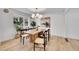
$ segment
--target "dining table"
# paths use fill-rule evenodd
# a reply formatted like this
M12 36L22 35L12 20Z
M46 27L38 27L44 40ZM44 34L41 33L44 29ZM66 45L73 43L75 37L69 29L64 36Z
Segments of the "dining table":
M25 31L25 34L29 34L30 42L32 42L32 44L39 35L39 33L44 32L42 31L47 31L48 33L48 40L49 42L50 32L50 28L44 28L38 27L40 28L36 28L29 30Z

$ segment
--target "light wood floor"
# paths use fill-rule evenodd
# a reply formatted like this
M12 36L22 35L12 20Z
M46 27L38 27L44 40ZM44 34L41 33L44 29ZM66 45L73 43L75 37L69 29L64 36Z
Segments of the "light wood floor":
M79 41L74 39L68 39L68 42L66 42L64 38L54 36L53 39L52 37L48 43L47 48L46 46L46 51L79 51ZM21 44L19 39L18 39L15 39L11 40L2 44L0 47L0 51L33 51L33 45L34 44L30 43L23 45L22 42ZM36 48L36 51L43 51L43 49L41 48Z

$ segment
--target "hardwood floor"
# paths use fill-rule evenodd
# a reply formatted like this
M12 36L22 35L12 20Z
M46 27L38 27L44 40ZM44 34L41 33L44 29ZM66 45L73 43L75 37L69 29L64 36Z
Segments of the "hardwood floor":
M50 38L50 42L49 40L48 44L46 48L46 51L79 51L79 41L74 39L68 39L68 42L65 42L67 41L63 38L54 36L55 37ZM18 39L15 39L8 41L1 44L0 47L0 51L33 51L33 45L34 44L30 43L23 45L22 42L21 44L19 39ZM43 51L43 49L41 48L36 48L36 51Z

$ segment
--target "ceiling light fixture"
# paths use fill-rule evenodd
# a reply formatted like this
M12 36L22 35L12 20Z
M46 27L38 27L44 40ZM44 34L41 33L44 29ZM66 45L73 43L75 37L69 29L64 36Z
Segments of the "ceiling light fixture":
M44 16L38 13L45 10L45 8L30 8L30 9L33 13L31 17L32 18L42 18Z

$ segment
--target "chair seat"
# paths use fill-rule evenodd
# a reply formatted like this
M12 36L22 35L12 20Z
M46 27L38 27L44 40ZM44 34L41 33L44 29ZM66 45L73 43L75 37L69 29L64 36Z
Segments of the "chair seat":
M29 36L27 35L29 34L23 34L20 36L25 37Z
M44 39L40 38L36 38L35 43L42 44L44 44Z

